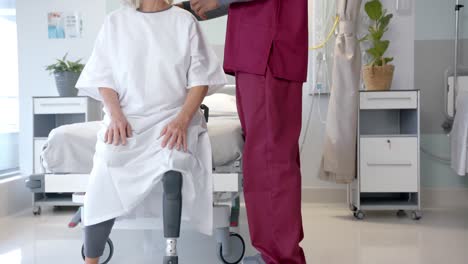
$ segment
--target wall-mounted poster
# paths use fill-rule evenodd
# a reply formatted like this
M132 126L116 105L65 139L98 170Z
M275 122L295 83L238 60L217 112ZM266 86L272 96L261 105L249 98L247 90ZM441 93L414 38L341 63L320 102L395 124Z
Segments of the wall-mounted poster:
M80 38L82 37L83 23L82 18L80 13L74 12L48 12L48 35L49 39L67 39Z

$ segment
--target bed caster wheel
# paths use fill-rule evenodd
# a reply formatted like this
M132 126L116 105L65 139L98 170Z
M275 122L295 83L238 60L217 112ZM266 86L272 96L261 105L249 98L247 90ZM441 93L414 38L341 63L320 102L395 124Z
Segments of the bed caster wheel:
M33 215L38 216L36 215L41 215L41 211L42 211L40 206L36 206L38 207L34 207L33 210Z
M218 257L222 263L229 264L236 264L241 263L244 257L246 248L245 243L243 239L240 235L235 233L231 233L230 236L231 250L231 254L227 256L223 256L223 248L221 243L218 244L217 251Z
M109 263L113 256L114 252L114 248L113 243L111 239L108 239L102 256L101 257L99 261L99 264L105 264ZM83 244L81 251L82 257L84 261L85 259L84 246Z
M397 213L398 218L399 217L403 217L406 216L406 212L403 210L398 210Z
M365 217L365 216L364 212L359 210L359 211L354 212L354 217L359 220L363 220Z
M349 204L349 208L352 212L356 212L357 211L357 207L352 204Z
M416 221L421 219L422 217L421 213L418 211L413 211L411 214L411 218Z

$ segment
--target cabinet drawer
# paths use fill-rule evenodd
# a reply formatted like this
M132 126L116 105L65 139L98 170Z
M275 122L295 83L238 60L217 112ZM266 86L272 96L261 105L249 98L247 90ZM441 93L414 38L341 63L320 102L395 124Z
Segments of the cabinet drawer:
M406 91L402 92L390 91L388 92L360 92L360 109L416 109L418 104L417 99L418 91Z
M360 174L361 192L418 192L418 172L419 168L418 159L418 141L416 137L404 137L394 138L391 137L387 138L360 138Z
M88 99L85 97L78 97L76 98L34 98L34 114L61 114L82 113L87 113L87 103Z

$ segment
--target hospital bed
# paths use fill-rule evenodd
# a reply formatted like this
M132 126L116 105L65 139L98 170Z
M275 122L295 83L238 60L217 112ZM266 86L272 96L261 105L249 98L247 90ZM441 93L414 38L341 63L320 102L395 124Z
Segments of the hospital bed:
M240 263L245 252L245 244L241 236L235 233L231 232L231 228L238 226L239 212L240 203L239 198L242 182L242 151L244 142L242 132L235 105L235 97L225 93L233 93L226 89L223 94L216 94L206 98L203 105L209 106L204 109L205 115L208 119L208 132L212 146L213 160L214 203L213 220L214 234L218 245L216 251L221 263ZM26 186L33 192L34 214L40 214L42 205L50 199L53 201L58 194L72 195L72 203L55 203L55 205L82 205L84 196L91 169L97 132L100 128L100 122L88 122L62 126L52 131L44 148L41 155L41 164L44 168L44 173L30 176L26 181ZM130 219L116 222L115 229L139 229L148 230L157 228L154 221L147 219L138 220ZM109 240L105 253L100 263L108 263L112 257L113 251L112 241Z

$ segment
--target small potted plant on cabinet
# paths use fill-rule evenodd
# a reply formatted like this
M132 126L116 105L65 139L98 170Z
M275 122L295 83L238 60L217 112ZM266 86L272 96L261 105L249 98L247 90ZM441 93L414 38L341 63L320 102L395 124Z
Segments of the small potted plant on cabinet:
M68 54L64 54L66 55L61 59L57 59L56 63L46 66L46 70L53 74L55 78L57 89L60 96L65 97L72 97L77 95L77 89L74 88L82 71L85 65L81 63L81 59L76 61L70 61L66 59Z
M367 90L390 90L392 83L394 74L395 66L389 63L393 61L393 57L384 57L390 45L390 40L383 40L383 36L388 30L390 22L393 18L393 14L389 14L386 9L384 9L380 0L373 0L365 3L365 10L371 22L368 29L369 33L360 40L370 43L370 48L366 50L371 59L369 63L363 67L363 78Z

